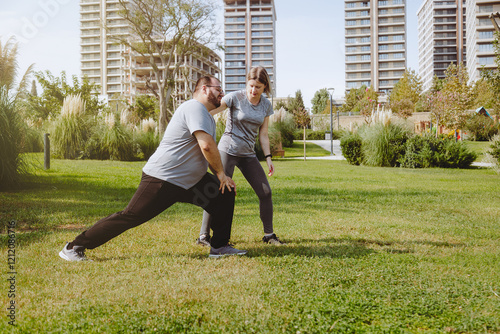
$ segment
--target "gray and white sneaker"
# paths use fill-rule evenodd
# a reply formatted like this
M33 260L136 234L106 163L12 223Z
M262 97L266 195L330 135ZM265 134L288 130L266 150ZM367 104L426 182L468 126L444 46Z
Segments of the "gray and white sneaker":
M226 256L237 255L243 255L247 254L247 250L240 250L236 249L230 245L228 245L218 248L213 248L212 246L209 255L210 258L218 258Z
M67 249L69 244L68 242L63 249L59 252L59 256L65 260L70 261L90 261L85 255L85 248L82 246L75 246L71 249Z
M203 246L210 246L210 239L211 239L209 235L203 234L202 235L201 234L197 240L196 239L196 244Z

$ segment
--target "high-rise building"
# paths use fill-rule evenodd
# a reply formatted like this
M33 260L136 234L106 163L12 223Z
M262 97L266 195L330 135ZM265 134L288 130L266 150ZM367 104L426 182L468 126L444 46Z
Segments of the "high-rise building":
M451 63L468 65L465 58L466 52L466 13L465 0L425 0L417 12L418 24L419 56L419 75L422 81L424 91L430 89L432 85L434 76L441 78L445 78L445 71Z
M274 0L224 0L224 21L225 69L225 91L228 92L244 89L246 80L246 73L253 67L259 65L265 67L270 77L273 90L274 92L276 88L276 13L274 4Z
M117 38L126 39L133 41L136 37L133 33L130 24L119 15L119 10L122 8L118 0L80 0L81 28L81 66L82 76L87 76L90 81L99 85L101 98L107 101L126 97L131 104L138 94L153 95L146 87L157 88L156 80L148 57L144 57L130 50L130 48L119 44ZM181 58L175 55L175 62L169 69L161 68L161 62L158 55L153 56L157 65L161 71L171 70L175 64L182 63L181 67L183 75L177 75L171 96L175 106L190 97L196 80L203 75L212 75L221 80L222 60L217 54L205 47L200 45L200 54ZM162 37L158 34L158 38L162 41ZM125 1L131 6L131 2Z
M121 7L118 0L80 0L81 58L81 66L82 76L87 76L90 81L100 85L100 96L105 99L111 99L115 96L121 94L122 90L121 82L122 78L122 73L121 68L124 63L124 59L122 55L123 48L110 38L111 35L119 35L123 37L127 37L131 36L131 29L125 20L119 16L118 12ZM108 29L104 29L104 25L108 25Z
M363 85L371 87L380 92L389 92L399 80L405 71L407 62L406 4L406 0L345 0L345 31L346 91Z
M477 81L480 77L480 73L483 67L486 69L493 69L498 67L495 63L495 54L493 46L494 34L495 29L489 15L500 11L500 1L482 0L467 0L466 5L467 11L466 15L467 19L466 23L467 47L467 65L470 82Z

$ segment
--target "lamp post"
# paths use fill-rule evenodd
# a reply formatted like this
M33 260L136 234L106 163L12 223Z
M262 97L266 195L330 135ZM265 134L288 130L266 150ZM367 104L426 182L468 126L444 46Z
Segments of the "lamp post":
M335 155L333 153L333 120L332 95L334 91L334 88L328 88L327 90L329 91L330 97L330 133L331 151L331 155Z

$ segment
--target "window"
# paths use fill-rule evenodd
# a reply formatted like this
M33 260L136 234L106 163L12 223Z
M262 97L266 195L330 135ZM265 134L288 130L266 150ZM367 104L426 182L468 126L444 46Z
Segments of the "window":
M493 44L480 44L478 45L479 47L479 52L493 52Z
M479 34L479 39L488 39L493 38L493 31L480 31Z

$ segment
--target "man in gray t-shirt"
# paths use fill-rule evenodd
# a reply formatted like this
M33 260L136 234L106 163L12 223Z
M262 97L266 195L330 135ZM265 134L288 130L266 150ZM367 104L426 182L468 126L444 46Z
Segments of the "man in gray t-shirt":
M129 229L137 226L153 218L177 202L191 203L201 207L214 216L212 244L209 257L218 257L229 255L243 255L247 252L233 248L229 243L234 207L235 185L232 179L225 174L215 140L215 121L208 111L219 107L223 92L218 79L209 76L198 79L192 100L185 102L177 109L168 126L158 148L144 167L141 182L136 192L125 209L100 220L67 244L59 254L64 259L70 261L86 260L84 249L94 249ZM213 171L215 175L206 172L208 167Z

